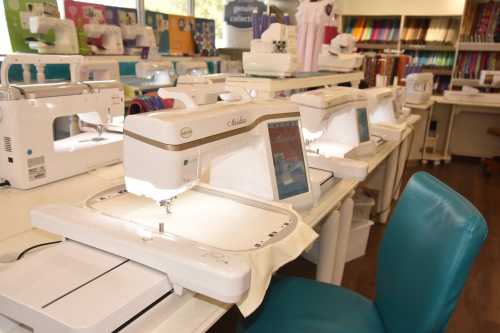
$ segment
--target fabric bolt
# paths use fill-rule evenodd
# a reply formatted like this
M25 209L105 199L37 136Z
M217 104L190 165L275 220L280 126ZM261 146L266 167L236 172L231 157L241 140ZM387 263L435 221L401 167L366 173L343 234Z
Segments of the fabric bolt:
M314 72L318 71L318 58L323 41L325 28L332 19L334 11L334 2L331 0L325 0L314 2L307 0L303 0L299 6L296 14L297 24L297 40L298 56L300 64L299 68L304 72Z

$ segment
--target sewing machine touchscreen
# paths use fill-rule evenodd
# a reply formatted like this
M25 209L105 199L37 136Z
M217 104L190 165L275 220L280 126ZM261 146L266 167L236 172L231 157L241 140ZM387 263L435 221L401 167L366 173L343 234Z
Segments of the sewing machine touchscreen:
M362 143L370 140L369 127L368 122L367 109L365 108L358 108L357 110L356 108L357 118L358 129L359 141Z
M280 200L284 199L308 192L308 184L302 146L302 142L300 134L298 121L286 121L268 124L268 128L270 140L279 198Z

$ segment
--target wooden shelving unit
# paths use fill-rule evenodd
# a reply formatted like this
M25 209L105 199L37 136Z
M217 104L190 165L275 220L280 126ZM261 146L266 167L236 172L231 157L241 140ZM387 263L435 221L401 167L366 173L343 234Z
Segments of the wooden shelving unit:
M500 52L500 43L478 43L460 42L458 45L458 50L461 51L471 51L496 52Z
M374 43L360 42L356 42L356 47L361 50L397 50L398 48L398 43Z
M401 50L420 51L429 51L450 52L455 52L456 46L453 44L449 45L443 44L409 44L401 43Z
M460 40L457 44L456 54L451 86L458 89L464 86L470 86L478 88L489 88L479 84L479 74L481 70L487 69L491 70L500 69L500 63L496 62L497 54L495 53L500 52L500 40L499 36L495 36L496 27L498 20L498 9L492 12L497 14L492 16L491 24L484 25L484 20L477 17L481 12L481 6L500 6L500 1L466 0L460 31ZM488 42L475 42L478 40L483 40ZM494 57L496 61L488 61ZM496 68L492 68L494 63Z
M358 15L355 13L351 13L341 16L340 28L344 32L351 32L358 40L357 47L360 52L369 52L395 54L407 54L413 57L414 61L419 61L423 72L432 72L440 83L440 87L446 86L451 80L457 47L461 17L456 15L444 16L416 16L394 15L376 15L372 16ZM418 21L426 21L430 23L433 20L439 20L450 23L446 26L445 33L436 33L434 29L431 38L425 38L427 31L419 39L413 40L402 40L407 31L408 25ZM380 21L384 22L394 22L391 26L397 30L397 37L392 34L390 40L385 41L375 40L366 40L369 33L360 33L359 28L355 23L361 22L365 23L364 29L369 26L368 22ZM453 33L450 38L446 39L448 30L453 28ZM439 51L440 60L438 62L436 55ZM374 27L369 28L370 33ZM386 28L389 23L385 23Z

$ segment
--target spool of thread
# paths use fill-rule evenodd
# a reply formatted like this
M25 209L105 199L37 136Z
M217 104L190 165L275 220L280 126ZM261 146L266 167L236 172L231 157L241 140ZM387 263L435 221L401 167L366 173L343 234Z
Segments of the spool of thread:
M257 10L253 10L252 15L252 25L253 39L257 39L260 38L259 29L260 31L259 16Z
M288 13L285 13L283 19L283 24L286 25L290 25L290 18Z
M337 36L339 34L338 31L337 27L333 26L326 26L325 28L324 39L323 43L326 44L330 44L331 40Z
M172 108L173 106L173 100L169 99L163 99L155 93L144 95L135 98L130 104L126 115L130 115L160 110Z
M276 23L277 23L277 18L276 14L272 13L269 20L269 24Z
M267 13L263 13L262 17L261 18L261 30L260 32L261 34L267 30L269 26L269 17Z

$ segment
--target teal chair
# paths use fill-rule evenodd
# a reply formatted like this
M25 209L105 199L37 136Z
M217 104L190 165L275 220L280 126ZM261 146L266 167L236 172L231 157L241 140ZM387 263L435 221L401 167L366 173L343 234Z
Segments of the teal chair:
M398 203L386 231L379 251L376 296L373 301L344 288L300 278L275 278L261 307L241 324L241 331L248 333L286 332L315 333L437 333L445 331L450 317L453 312L474 260L487 236L487 224L476 208L460 195L438 180L426 173L417 173L411 178Z

